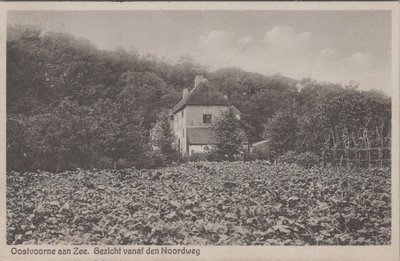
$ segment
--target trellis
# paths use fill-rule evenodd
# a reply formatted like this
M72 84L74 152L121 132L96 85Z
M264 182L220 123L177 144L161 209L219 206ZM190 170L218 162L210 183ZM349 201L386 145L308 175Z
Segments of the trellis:
M360 167L390 167L391 163L391 147L377 147L375 148L336 148L330 149L330 151L325 153L323 157L324 165L328 162L332 162L335 166L351 168L351 166Z

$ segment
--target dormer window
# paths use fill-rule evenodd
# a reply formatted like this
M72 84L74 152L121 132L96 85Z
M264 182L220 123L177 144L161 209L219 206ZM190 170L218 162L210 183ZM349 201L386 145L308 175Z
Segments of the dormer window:
M212 122L212 115L210 114L203 114L203 124L211 124Z

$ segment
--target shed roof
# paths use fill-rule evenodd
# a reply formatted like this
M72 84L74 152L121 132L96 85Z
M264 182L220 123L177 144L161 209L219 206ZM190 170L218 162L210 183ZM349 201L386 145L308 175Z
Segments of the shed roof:
M215 144L215 132L212 128L208 127L188 127L187 130L187 140L189 145L204 145Z
M200 83L192 89L186 97L181 99L178 103L173 109L173 114L181 110L187 105L192 105L215 106L227 106L231 105L228 100L221 92L217 90L215 86L211 84L208 80L204 79Z

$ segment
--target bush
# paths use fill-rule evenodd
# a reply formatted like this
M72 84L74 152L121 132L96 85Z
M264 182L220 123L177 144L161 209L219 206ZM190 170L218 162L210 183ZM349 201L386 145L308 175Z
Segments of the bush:
M315 154L316 153L310 152L305 152L298 155L298 161L297 163L301 166L305 167L306 168L310 168L319 164L321 161L320 157Z
M121 169L130 168L134 167L133 163L130 161L126 159L118 159L117 163L116 164L117 169Z
M291 164L296 163L297 156L296 152L292 151L289 151L287 152L278 158L280 163L281 162L282 162Z
M161 167L163 167L167 165L167 160L166 155L162 154L160 150L152 150L147 152L145 156L138 163L134 164L136 168L143 169L151 169Z
M194 153L190 156L189 156L188 160L193 162L204 161L208 161L210 156L210 154L208 153Z
M244 152L240 159L244 161L250 161L261 160L265 160L265 158L264 154L260 151L257 150L253 152L244 151Z
M94 167L102 169L113 169L114 167L114 163L112 159L108 157L102 156L95 158L97 159L94 165Z
M290 151L279 157L279 162L282 162L292 164L294 163L302 167L306 168L310 168L320 163L321 160L319 156L312 152L306 152L298 154L294 151Z

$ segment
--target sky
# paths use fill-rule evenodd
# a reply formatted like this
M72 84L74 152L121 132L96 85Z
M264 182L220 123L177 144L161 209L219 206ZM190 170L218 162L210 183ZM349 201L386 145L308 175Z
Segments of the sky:
M391 95L391 11L264 11L48 11L44 12L34 11L8 12L8 23L37 25L46 31L60 31L69 33L77 37L87 39L100 49L112 50L120 47L130 50L134 50L141 54L152 54L175 62L181 56L189 56L199 63L206 65L212 70L225 67L238 67L244 70L268 75L279 74L296 79L310 77L318 81L346 84L351 81L359 82L359 88L364 90L377 89Z

